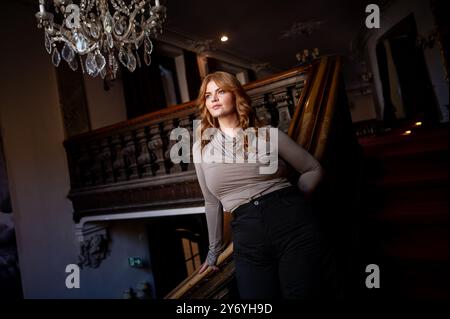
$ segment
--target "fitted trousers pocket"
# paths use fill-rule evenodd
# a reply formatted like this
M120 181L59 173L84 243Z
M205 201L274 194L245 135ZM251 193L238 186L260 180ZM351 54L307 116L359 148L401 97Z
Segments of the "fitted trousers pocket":
M297 193L285 194L279 198L278 208L279 214L277 214L277 218L284 219L286 223L292 223L299 224L310 223L316 220L311 202L307 201L303 195L299 192Z

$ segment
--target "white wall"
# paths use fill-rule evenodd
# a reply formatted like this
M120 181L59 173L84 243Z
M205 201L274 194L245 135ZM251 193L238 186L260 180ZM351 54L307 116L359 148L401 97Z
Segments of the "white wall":
M186 73L185 63L184 56L182 55L178 55L180 56L175 57L175 61L177 73L178 84L180 91L181 99L181 103L189 102L189 101L194 99L196 97L189 97L189 93L187 84Z
M375 119L376 117L375 109L373 99L373 94L348 94L348 99L351 106L350 110L353 123L364 121Z
M25 298L121 298L124 290L144 280L152 283L153 279L149 270L131 268L126 265L127 257L131 255L147 256L148 250L142 228L137 224L113 224L110 230L111 240L111 254L98 269L81 270L81 289L67 289L65 285L66 274L65 269L67 264L77 263L79 250L72 217L73 207L67 197L70 187L70 183L65 152L63 147L64 131L58 95L56 77L50 56L45 52L43 31L37 29L34 15L37 10L36 6L9 1L0 9L0 21L9 28L0 28L0 38L2 42L0 61L1 78L0 89L0 127L2 131L6 164L18 245L19 261ZM100 126L120 117L120 108L113 108L114 116L109 116L108 103L97 103L95 125ZM112 100L121 94L114 95L102 97ZM92 87L98 84L93 82Z
M81 270L80 282L82 298L108 298L113 299L122 298L125 290L131 288L136 291L140 282L148 282L152 290L152 296L155 296L154 281L151 271L147 232L144 220L137 220L123 221L110 222L108 232L112 237L109 246L109 253L106 259L102 261L100 267L95 269L89 268ZM144 268L131 268L128 264L128 257L141 257L146 265Z
M367 44L367 55L374 78L374 89L379 110L378 119L382 118L384 106L384 102L376 54L376 47L378 39L386 32L413 12L419 34L427 34L432 30L434 23L429 1L417 0L398 0L392 2L390 6L381 13L380 29L371 29L369 38ZM445 81L445 76L441 58L439 52L437 43L433 49L428 49L424 50L424 54L428 70L438 103L440 107L441 118L441 122L448 122L449 118L446 106L449 102L448 87L448 82Z
M0 21L9 28L0 28L0 36L3 45L0 60L2 73L0 98L1 104L1 124L13 211L15 223L24 296L29 298L78 297L80 291L68 290L65 286L65 266L76 261L77 246L72 230L71 203L66 197L69 190L69 179L65 154L62 144L64 136L62 117L60 112L56 77L50 59L43 46L43 32L36 29L34 11L19 3L9 2L0 12Z

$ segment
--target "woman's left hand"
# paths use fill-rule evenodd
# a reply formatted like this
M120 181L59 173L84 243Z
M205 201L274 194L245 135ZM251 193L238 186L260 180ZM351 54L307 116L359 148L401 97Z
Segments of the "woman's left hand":
M207 270L209 268L211 268L213 272L215 272L219 270L219 267L215 266L211 266L205 261L201 267L199 271L199 274L201 274Z

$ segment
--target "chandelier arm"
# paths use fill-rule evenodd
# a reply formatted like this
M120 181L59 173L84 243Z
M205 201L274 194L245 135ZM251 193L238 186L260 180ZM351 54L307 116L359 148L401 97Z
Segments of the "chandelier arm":
M132 40L127 40L128 37L126 33L123 37L122 35L121 37L114 34L114 38L119 41L126 43L131 43L136 41ZM146 32L143 28L139 35L135 40L140 42L145 35ZM152 17L153 18L151 18L145 22L147 24L154 20L157 19ZM128 27L131 28L131 25ZM149 20L150 22L148 22Z
M64 36L64 33L68 32L70 33L69 29L64 28L64 26L59 24L54 23L53 26L53 30L52 34L49 34L50 39L54 42L64 42L68 44L73 50L79 54L78 51L73 43ZM98 42L95 42L101 39L96 39L90 36L88 32L86 32L82 34L89 39L86 40L90 40L95 43L89 47L90 48L83 53L84 54L89 53L99 47ZM82 31L86 31L85 27Z
M124 43L128 44L132 43L130 44L137 42L141 42L143 38L145 35L145 30L142 30L138 37L136 37L136 38L132 40L126 39L120 40Z
M82 23L81 26L83 32L82 32L83 34L88 40L93 41L98 41L103 37L99 36L98 38L94 38L91 34L90 31L84 23Z
M82 15L87 15L92 9L95 2L95 0L89 1L88 2L81 0L80 2L80 11L84 14ZM83 5L85 6L81 6L81 5L85 4Z
M145 5L145 3L143 4L141 4L136 8L135 9L129 17L129 21L127 29L123 36L119 36L117 35L113 32L111 32L113 36L115 39L116 40L124 42L130 42L125 39L128 38L132 28L132 24L133 25L131 21L134 21L134 19L136 15Z
M62 36L54 36L50 38L55 42L57 41L60 42L64 42L68 44L72 49L75 52L80 55L84 55L93 51L98 48L98 42L97 42L92 45L86 50L82 53L79 53L77 50L76 46L69 40Z
M151 5L150 0L131 0L129 6L122 0L81 0L70 10L66 12L69 16L64 15L62 24L55 23L53 19L54 14L45 11L44 0L39 0L39 11L35 15L38 21L38 28L45 27L45 46L49 54L53 46L54 55L58 53L57 43L63 43L63 59L69 57L64 55L71 53L64 50L70 49L80 56L85 55L90 55L89 65L92 59L91 54L96 51L101 54L95 56L95 63L103 68L106 62L100 52L109 55L108 73L113 72L109 75L112 79L116 78L116 73L118 66L115 49L119 50L119 60L123 63L124 46L128 47L128 57L131 61L127 66L132 72L135 68L136 58L130 51L134 46L136 51L145 42L147 55L151 53L152 44L149 38L152 33L162 33L162 26L166 18L165 7L159 5L159 0L155 0L155 6ZM73 0L54 0L55 14L64 13L64 10L57 11L60 5L71 4ZM57 66L59 62L60 56L53 57L53 63ZM111 17L110 5L116 10ZM98 75L91 69L89 74L93 76ZM143 40L148 36L149 43ZM140 65L139 55L136 62ZM82 67L84 63L80 59ZM115 24L114 21L121 24Z
M122 7L122 4L119 2L114 1L116 0L111 0L111 2L114 6L114 3L118 8L119 10L118 11L123 13L124 15L129 16L129 10L125 3Z

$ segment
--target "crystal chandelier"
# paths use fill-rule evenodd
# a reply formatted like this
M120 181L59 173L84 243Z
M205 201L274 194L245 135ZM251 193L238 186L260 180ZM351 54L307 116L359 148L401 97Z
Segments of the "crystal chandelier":
M156 37L162 33L162 26L166 18L166 8L160 4L160 0L155 0L153 6L150 0L52 0L48 0L46 5L45 0L39 0L39 10L36 14L39 28L44 28L44 37L46 51L52 55L52 61L55 66L59 65L62 57L74 72L81 65L81 70L94 77L99 75L103 78L116 79L120 61L131 73L141 64L138 49L143 45L143 58L146 65L150 65L153 46L150 36Z

